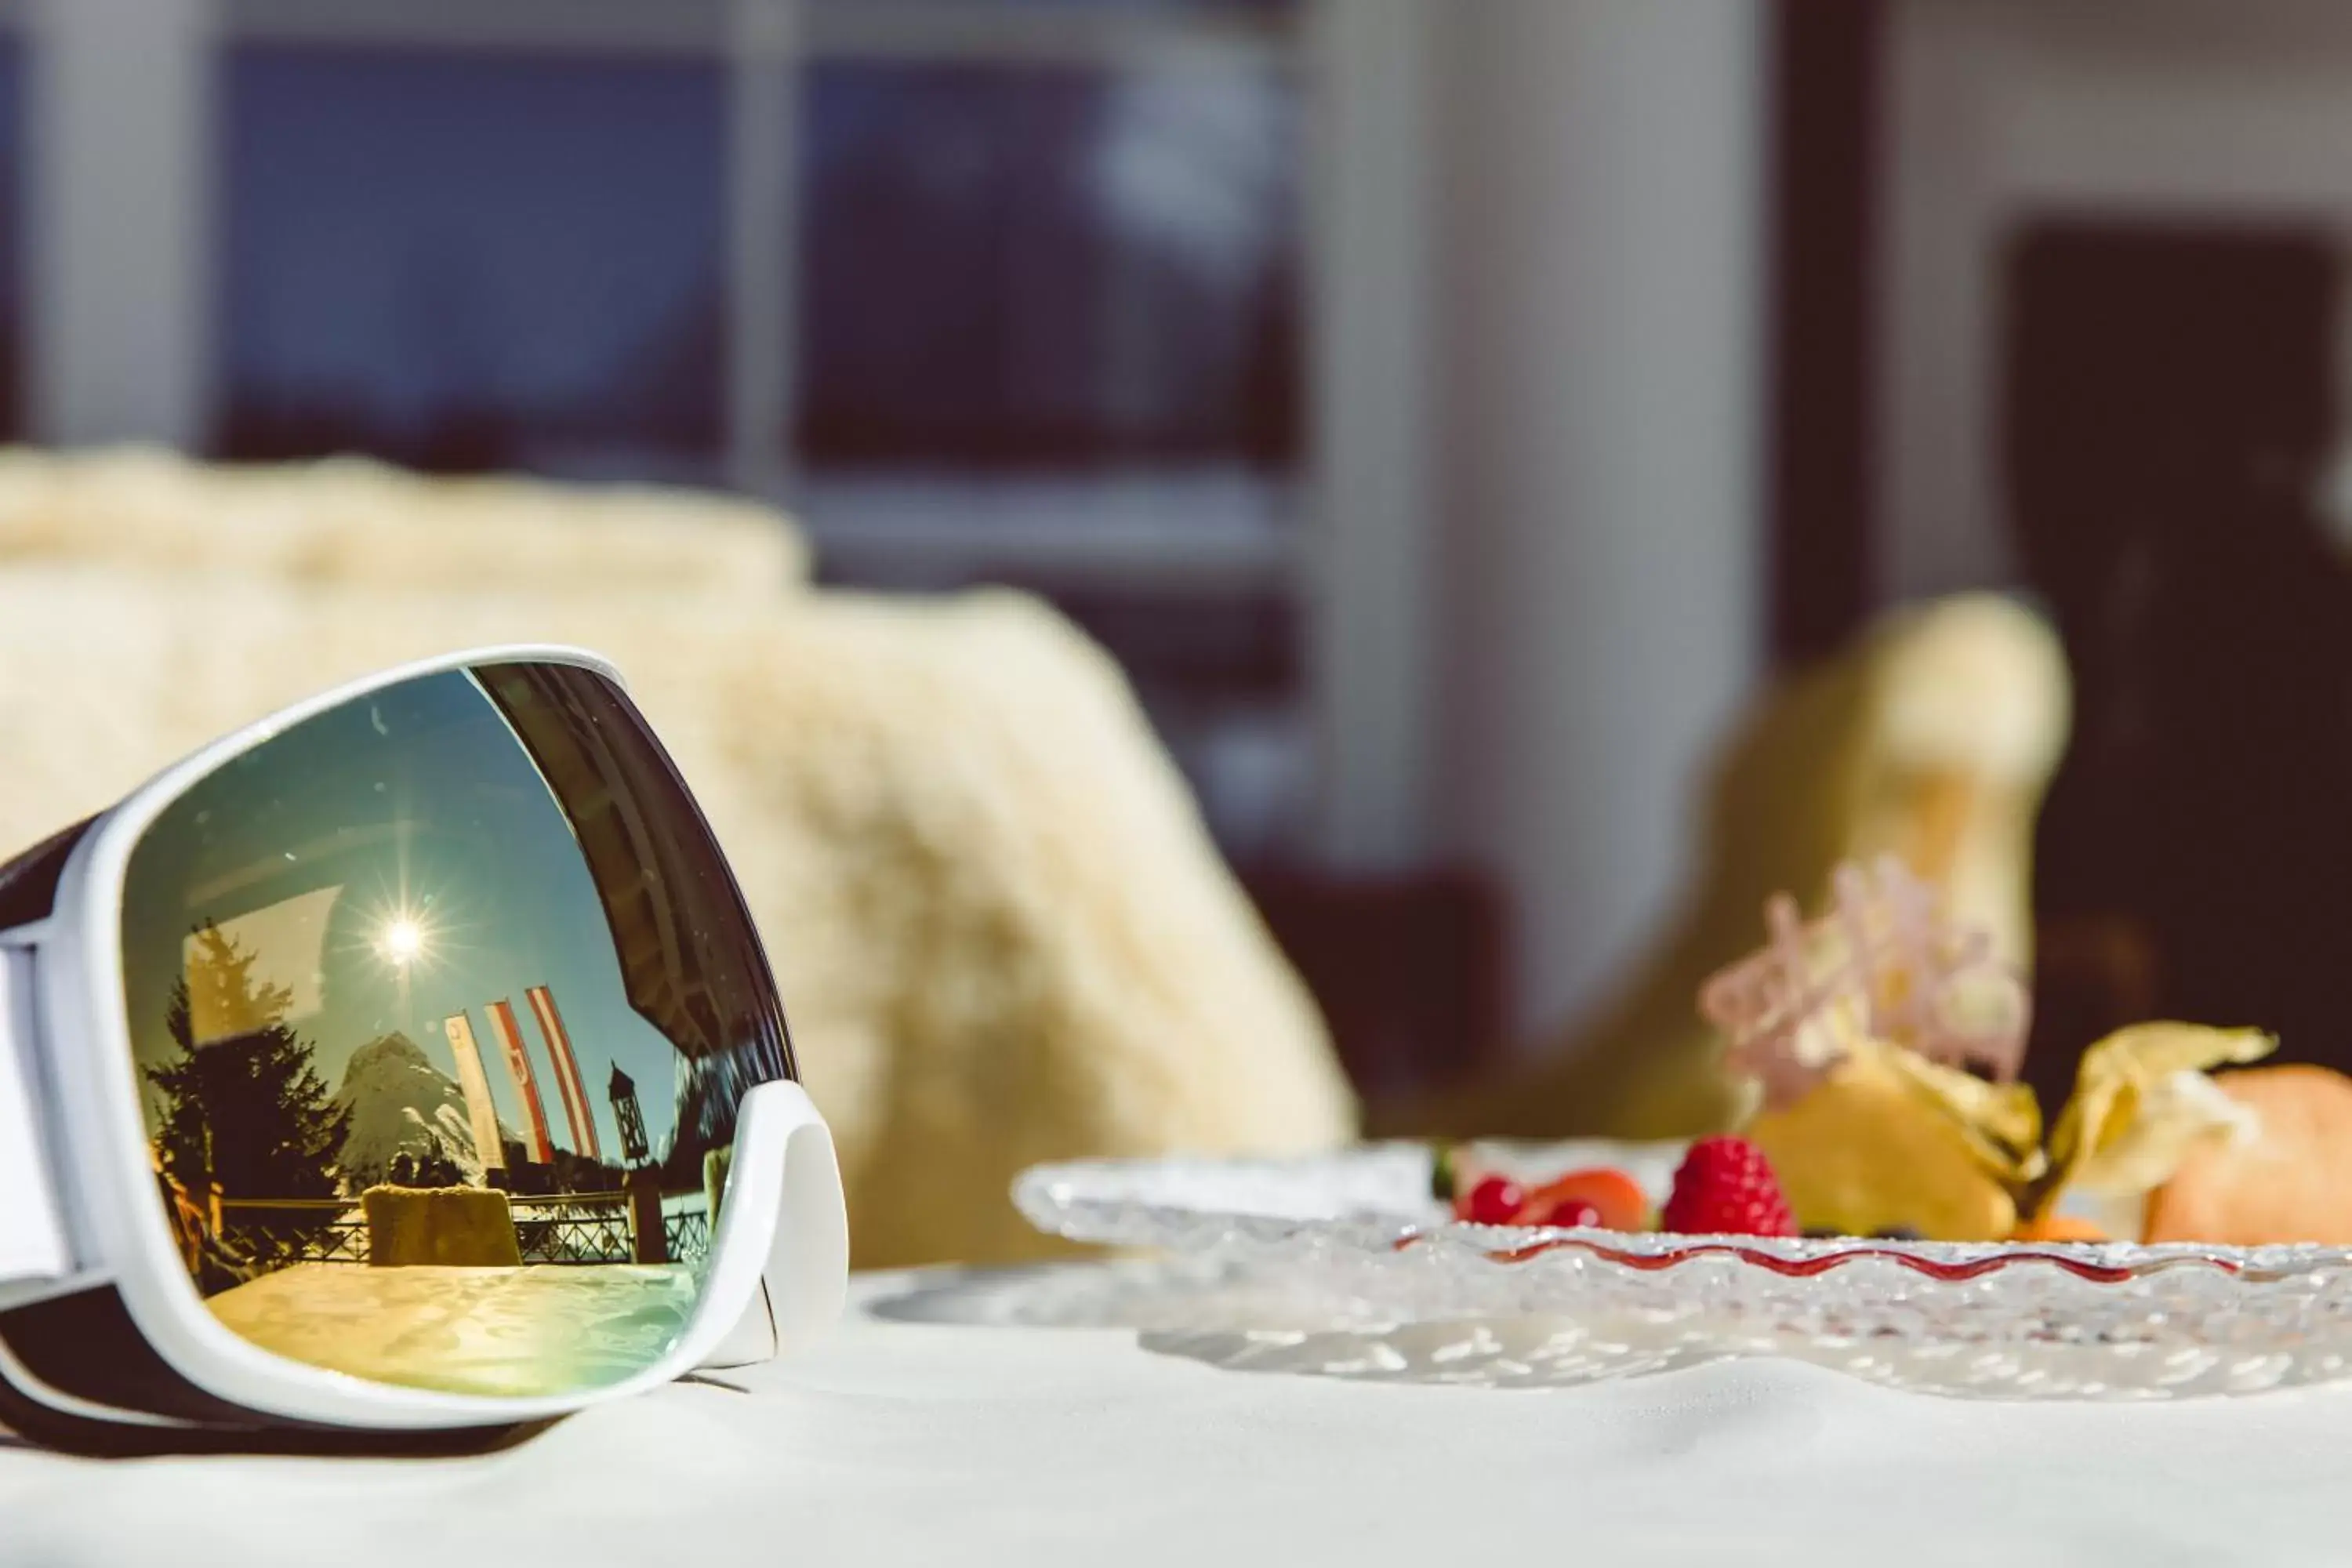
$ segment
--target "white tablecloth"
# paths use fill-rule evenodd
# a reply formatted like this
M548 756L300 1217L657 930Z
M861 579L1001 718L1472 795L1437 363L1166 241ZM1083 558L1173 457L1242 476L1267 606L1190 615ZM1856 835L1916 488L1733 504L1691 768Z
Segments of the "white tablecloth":
M1738 1360L1566 1388L1458 1387L1419 1383L1409 1358L1371 1355L1354 1374L1303 1375L1236 1336L956 1323L960 1295L980 1288L935 1276L862 1279L854 1319L819 1351L731 1376L749 1392L691 1384L573 1418L510 1450L466 1459L366 1461L226 1458L86 1462L20 1448L0 1452L0 1563L349 1564L355 1568L525 1568L525 1564L1068 1563L1131 1565L1575 1563L2347 1563L2352 1552L2352 1384L2137 1405L1960 1400L1889 1389L1793 1361Z

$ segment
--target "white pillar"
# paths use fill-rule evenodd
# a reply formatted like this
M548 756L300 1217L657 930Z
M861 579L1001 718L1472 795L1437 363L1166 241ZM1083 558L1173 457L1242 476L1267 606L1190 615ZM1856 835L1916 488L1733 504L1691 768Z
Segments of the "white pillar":
M1445 561L1440 810L1444 847L1501 875L1515 900L1520 1025L1548 1029L1600 997L1666 918L1690 861L1699 770L1759 668L1761 614L1759 459L1766 8L1745 0L1480 0L1448 7L1441 41L1440 138Z
M1877 465L1878 595L1887 600L1917 598L2015 579L1996 480L1999 470L1992 403L1999 309L1993 237L2000 224L1998 97L2004 56L2000 35L2014 16L1951 0L1915 0L1889 7L1885 46L1884 207L1878 218L1878 267L1884 281L1879 364L1883 460ZM2100 83L2076 101L2099 105L2111 96ZM2126 131L2121 145L2138 150L2150 140ZM2266 165L2260 158L2231 170Z
M207 218L212 198L211 5L208 0L48 0L38 11L31 104L30 394L36 435L61 445L136 440L194 446L205 435L207 344L215 304Z
M1429 79L1433 38L1450 21L1426 0L1318 0L1307 33L1312 116L1308 130L1313 497L1305 582L1323 790L1316 847L1327 866L1377 873L1421 863L1429 848L1435 675L1430 325L1432 237L1425 180L1430 151Z
M728 325L728 439L730 474L736 486L754 495L782 496L791 471L790 430L795 384L799 193L797 160L802 16L800 0L734 0L730 85Z

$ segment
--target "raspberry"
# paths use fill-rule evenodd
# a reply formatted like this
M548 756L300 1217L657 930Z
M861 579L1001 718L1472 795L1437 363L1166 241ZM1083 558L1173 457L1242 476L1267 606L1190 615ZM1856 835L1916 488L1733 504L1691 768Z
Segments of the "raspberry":
M1760 1149L1742 1138L1717 1135L1694 1142L1675 1176L1673 1191L1663 1215L1663 1229L1685 1234L1788 1237L1797 1235L1797 1227L1772 1169Z

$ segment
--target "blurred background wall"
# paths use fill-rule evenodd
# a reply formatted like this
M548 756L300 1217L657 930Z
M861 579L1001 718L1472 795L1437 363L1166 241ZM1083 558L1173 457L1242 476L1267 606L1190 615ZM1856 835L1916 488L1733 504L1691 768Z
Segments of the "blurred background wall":
M430 470L507 469L734 488L774 499L807 521L829 583L909 591L1004 582L1046 594L1121 659L1232 857L1323 1001L1360 1082L1391 1089L1463 1071L1579 1013L1654 935L1691 868L1693 794L1712 743L1769 672L1840 646L1880 606L1967 586L2045 587L2015 539L2001 460L2014 247L2037 224L2158 218L2204 233L2283 225L2333 255L2352 197L2352 16L2327 0L0 0L0 427L60 446L151 440L230 460L363 452Z

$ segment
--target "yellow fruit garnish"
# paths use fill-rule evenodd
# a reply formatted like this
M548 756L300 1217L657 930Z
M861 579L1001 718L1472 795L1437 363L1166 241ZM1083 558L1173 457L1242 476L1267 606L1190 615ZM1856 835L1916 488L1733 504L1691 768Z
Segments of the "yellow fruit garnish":
M2029 1151L2039 1124L2027 1089L2021 1102L2009 1091L1953 1073L1995 1098L1983 1101L1937 1079L1945 1071L1900 1048L1866 1039L1850 1042L1846 1056L1796 1103L1756 1116L1745 1134L1764 1150L1801 1226L1863 1236L1903 1226L1938 1240L1995 1239L2009 1235L2017 1221L2011 1184L2025 1164L2013 1151L2018 1133Z
M2258 1060L2276 1047L2275 1037L2252 1028L2225 1029L2172 1022L2156 1022L2124 1027L2091 1047L2081 1058L2074 1090L2052 1132L2049 1171L2033 1187L2027 1212L2036 1217L2047 1213L2070 1184L2112 1197L2147 1192L2168 1181L2189 1151L2207 1139L2227 1135L2242 1121L2242 1112L2204 1076L2210 1068Z
M2031 1086L2021 1083L1995 1084L1961 1070L1934 1063L1908 1050L1889 1047L1882 1052L1887 1066L1920 1094L1940 1107L1988 1171L2007 1183L2019 1184L2039 1175L2044 1164L2040 1148L2042 1126L2038 1100Z

